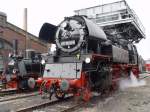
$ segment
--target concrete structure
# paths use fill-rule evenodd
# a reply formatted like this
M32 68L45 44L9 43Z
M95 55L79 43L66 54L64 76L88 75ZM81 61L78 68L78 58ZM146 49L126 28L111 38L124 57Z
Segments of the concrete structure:
M112 3L100 5L83 9L77 10L75 10L75 14L78 15L84 15L88 17L90 19L96 23L101 27L104 29L105 33L110 35L114 37L115 38L122 38L128 40L129 40L132 42L138 42L143 38L145 38L145 30L142 24L139 19L135 13L132 9L131 10L128 4L127 4L125 0L121 1L120 1Z
M35 36L14 25L8 22L7 19L7 15L5 13L1 12L0 13L0 61L1 59L0 64L6 61L8 56L8 53L12 52L12 41L15 39L19 40L18 41L18 48L19 52L25 53L24 52L26 48L26 41L27 39L25 38L31 38L29 39L31 44L30 48L36 50L38 52L43 53L47 52L47 44L43 41L39 40L38 37Z

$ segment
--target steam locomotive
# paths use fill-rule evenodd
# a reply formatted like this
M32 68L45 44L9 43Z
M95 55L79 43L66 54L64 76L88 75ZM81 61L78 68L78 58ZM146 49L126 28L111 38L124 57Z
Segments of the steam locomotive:
M15 40L13 42L13 46L14 52L9 55L10 60L5 66L1 76L0 75L3 88L4 89L15 89L20 91L25 90L34 90L36 88L36 84L35 80L42 76L43 66L41 63L41 54L37 53L36 52L35 50L31 49L26 50L26 57L23 57L23 55L18 54L17 46L18 42L19 41Z
M76 96L80 96L86 101L90 99L92 91L104 93L106 90L115 89L118 82L121 77L129 77L131 70L137 78L139 73L138 64L138 54L136 48L134 44L125 39L121 38L117 40L110 35L105 32L98 26L90 20L84 16L80 16L74 15L76 16L67 17L61 22L59 26L55 26L51 24L47 23L43 24L39 34L40 38L48 41L51 43L56 44L56 51L52 54L48 55L44 62L46 62L43 77L37 79L37 83L41 86L40 89L41 94L48 93L50 99L53 94L59 99L64 99L65 95L71 93Z

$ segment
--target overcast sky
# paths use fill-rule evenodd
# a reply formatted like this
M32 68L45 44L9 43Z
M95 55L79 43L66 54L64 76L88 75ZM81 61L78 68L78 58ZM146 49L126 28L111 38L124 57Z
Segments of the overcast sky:
M23 10L24 8L28 8L28 31L33 34L37 36L38 36L38 33L43 23L46 22L52 23L56 25L57 25L62 21L65 16L70 16L74 14L74 10L93 6L101 4L113 2L119 0L0 0L0 10L1 12L5 12L7 15L7 20L11 23L21 28L22 28L23 24ZM144 39L137 45L139 54L142 55L143 58L146 59L150 58L150 12L150 4L149 0L126 0L129 5L136 13L140 19L144 26L146 30L146 39Z

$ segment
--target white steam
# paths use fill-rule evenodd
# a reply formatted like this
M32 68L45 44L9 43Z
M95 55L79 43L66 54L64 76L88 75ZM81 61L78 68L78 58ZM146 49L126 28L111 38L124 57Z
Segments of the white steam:
M146 84L145 80L138 80L135 75L131 72L130 75L130 77L128 78L121 79L119 83L119 87L122 91L123 90L130 87L135 87L142 86L146 85Z

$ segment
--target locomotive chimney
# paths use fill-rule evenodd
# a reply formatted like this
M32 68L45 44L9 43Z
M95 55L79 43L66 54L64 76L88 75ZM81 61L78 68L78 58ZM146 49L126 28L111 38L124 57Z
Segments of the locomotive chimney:
M19 40L15 39L13 41L13 54L16 56L18 53L18 41Z
M27 8L24 8L24 13L23 24L23 28L26 32L27 30Z
M31 46L30 45L30 38L28 36L28 31L27 33L28 27L28 18L27 20L28 16L27 8L24 8L24 12L23 23L23 28L25 32L25 39L26 37L25 42L25 57L26 55L26 51L28 48L29 50Z

